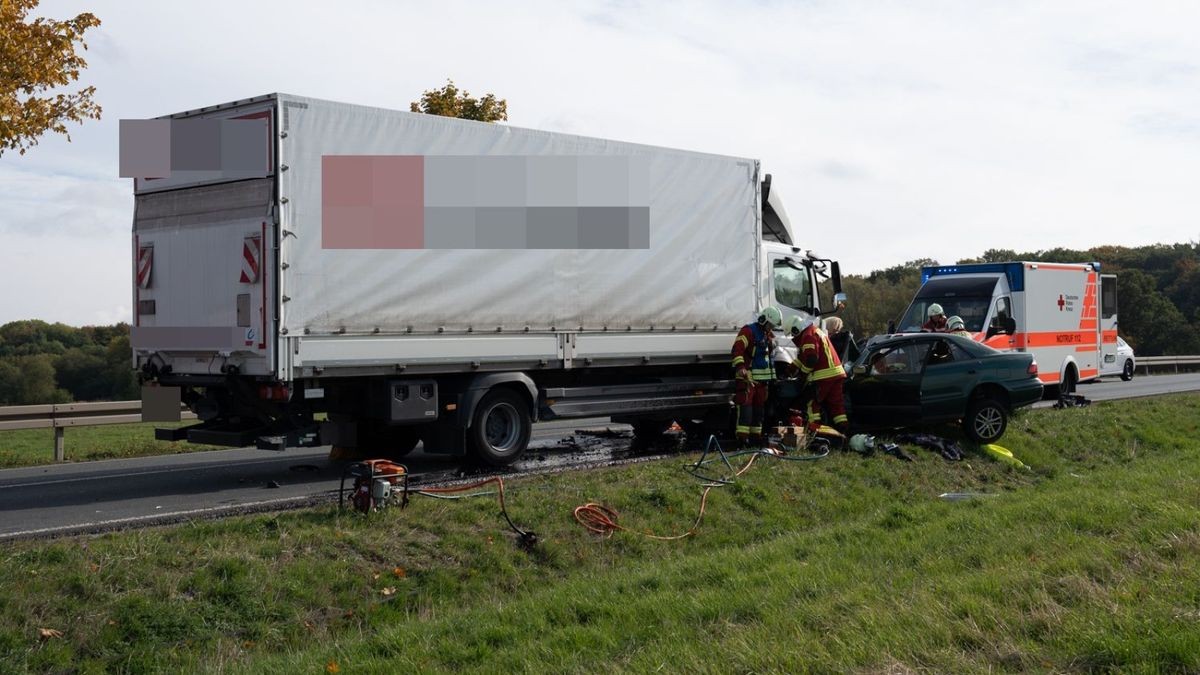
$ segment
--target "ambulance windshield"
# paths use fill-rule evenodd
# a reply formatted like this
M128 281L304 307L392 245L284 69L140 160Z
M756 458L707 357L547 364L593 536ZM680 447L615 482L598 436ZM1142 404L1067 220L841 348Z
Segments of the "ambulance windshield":
M957 316L963 319L966 331L975 332L984 331L984 323L988 313L998 279L994 276L981 277L947 276L932 278L924 284L896 327L899 332L919 332L928 318L928 309L933 304L940 304L946 317Z

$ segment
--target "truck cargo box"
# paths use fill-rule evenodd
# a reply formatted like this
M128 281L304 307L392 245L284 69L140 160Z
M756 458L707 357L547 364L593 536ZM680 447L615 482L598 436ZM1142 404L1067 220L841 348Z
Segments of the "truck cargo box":
M758 163L754 161L276 94L242 103L179 114L174 119L238 119L264 114L261 155L271 159L259 178L200 175L194 183L138 181L136 247L152 249L154 282L136 289L135 303L154 302L154 313L139 314L134 333L135 347L169 354L215 351L255 372L272 372L287 380L317 368L550 360L620 358L725 351L728 336L756 305L760 232ZM173 358L175 372L203 372L211 364ZM263 267L252 281L241 273L246 255Z

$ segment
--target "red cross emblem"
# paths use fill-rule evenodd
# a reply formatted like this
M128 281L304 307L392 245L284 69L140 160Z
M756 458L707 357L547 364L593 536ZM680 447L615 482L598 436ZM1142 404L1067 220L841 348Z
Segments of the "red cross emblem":
M1061 312L1062 311L1063 311L1065 304L1064 296L1060 294L1057 304Z

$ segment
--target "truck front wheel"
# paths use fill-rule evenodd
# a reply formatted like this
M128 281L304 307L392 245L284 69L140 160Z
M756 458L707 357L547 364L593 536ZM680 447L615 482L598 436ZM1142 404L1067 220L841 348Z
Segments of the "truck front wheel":
M468 435L470 446L476 457L484 463L500 466L510 465L518 460L527 446L532 432L532 424L528 407L521 397L511 390L497 389L484 396L475 409Z

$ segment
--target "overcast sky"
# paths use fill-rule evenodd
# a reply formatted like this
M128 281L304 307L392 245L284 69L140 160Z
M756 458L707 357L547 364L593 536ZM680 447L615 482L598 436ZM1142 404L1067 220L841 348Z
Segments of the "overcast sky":
M530 2L248 1L161 2L44 0L36 14L61 18L92 10L104 23L89 33L88 67L80 82L96 86L104 120L70 127L72 142L51 134L23 157L8 151L0 159L0 323L30 317L79 325L130 321L132 181L118 178L118 119L151 117L277 91L401 110L449 77L473 94L494 93L507 100L511 125L761 159L782 194L801 245L842 260L845 273L864 273L925 256L949 263L994 248L1025 250L1200 241L1200 2L1015 2Z

